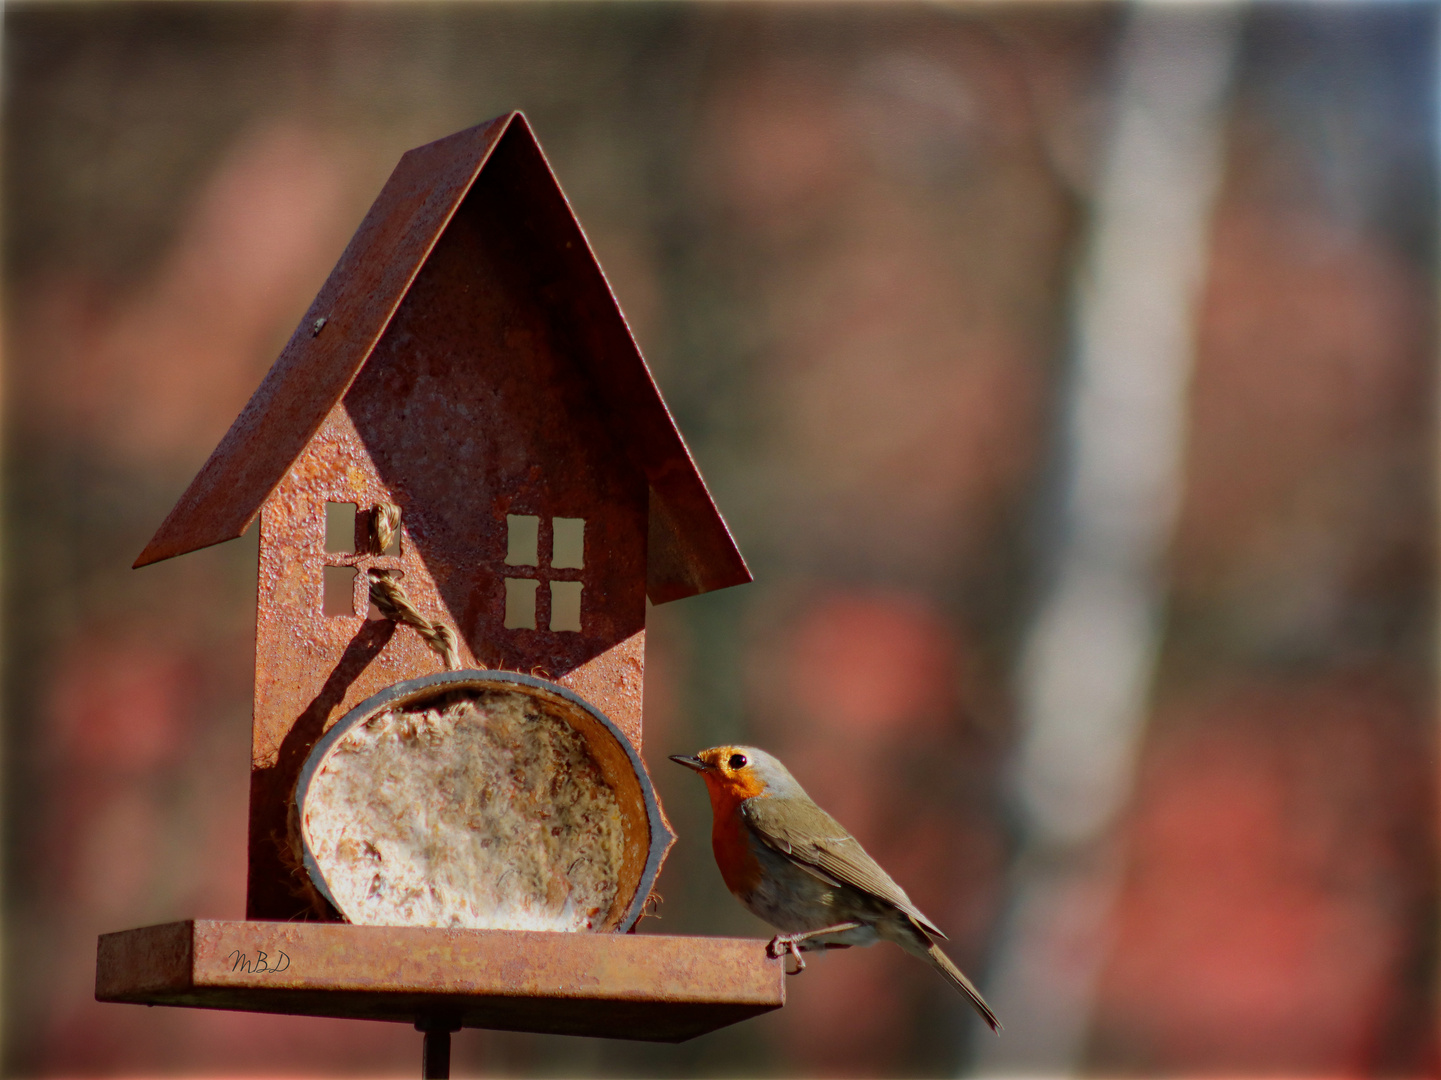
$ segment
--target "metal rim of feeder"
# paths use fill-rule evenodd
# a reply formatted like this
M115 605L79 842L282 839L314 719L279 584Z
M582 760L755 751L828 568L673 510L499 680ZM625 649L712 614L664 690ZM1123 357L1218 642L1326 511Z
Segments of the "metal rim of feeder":
M305 822L305 798L313 778L333 748L347 733L387 709L416 704L428 697L464 690L499 690L523 688L534 696L551 696L581 710L594 719L624 753L635 776L642 798L648 830L648 852L634 892L622 918L607 930L598 932L625 933L632 929L644 911L667 851L674 838L661 812L659 802L644 763L632 742L601 710L568 688L541 678L516 672L471 669L439 673L396 683L362 701L343 716L317 742L308 755L297 782L293 801L297 822ZM302 823L299 834L305 871L317 890L337 912L342 911L313 854Z

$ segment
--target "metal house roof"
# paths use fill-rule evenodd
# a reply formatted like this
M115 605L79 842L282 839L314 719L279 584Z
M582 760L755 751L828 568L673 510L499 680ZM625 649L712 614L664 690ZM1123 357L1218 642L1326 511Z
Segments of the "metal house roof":
M505 181L499 185L534 242L525 253L536 279L544 281L549 308L570 330L575 359L589 381L615 440L650 485L647 593L655 604L750 581L750 574L666 406L583 233L522 114L514 112L405 153L279 358L134 565L138 567L241 536L365 365L441 235L482 172Z

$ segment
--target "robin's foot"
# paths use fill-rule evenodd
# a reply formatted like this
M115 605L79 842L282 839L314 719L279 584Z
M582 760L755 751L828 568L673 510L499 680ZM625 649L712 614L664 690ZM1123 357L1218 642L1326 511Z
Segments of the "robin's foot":
M772 958L782 958L789 954L796 962L796 967L794 971L788 971L787 974L796 975L807 968L798 945L798 939L803 936L777 935L767 944L767 955Z

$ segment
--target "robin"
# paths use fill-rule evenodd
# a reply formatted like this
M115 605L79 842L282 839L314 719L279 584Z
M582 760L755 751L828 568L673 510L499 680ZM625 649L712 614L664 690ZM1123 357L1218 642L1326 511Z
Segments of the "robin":
M766 947L771 957L793 956L798 974L805 966L801 951L867 945L886 939L934 966L976 1009L994 1031L1000 1023L977 989L933 941L946 935L928 919L846 830L812 800L779 760L762 750L745 746L720 746L690 756L673 755L670 760L697 771L705 781L713 809L712 844L717 863L728 889L753 913L781 931Z

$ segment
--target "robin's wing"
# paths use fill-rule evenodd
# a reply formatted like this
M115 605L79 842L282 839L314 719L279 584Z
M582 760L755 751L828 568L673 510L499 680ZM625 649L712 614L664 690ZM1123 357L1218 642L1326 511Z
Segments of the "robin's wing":
M906 894L837 821L809 799L758 797L745 800L741 805L742 816L755 835L765 844L828 883L857 890L890 904L908 915L928 933L943 938L947 936L918 909Z

